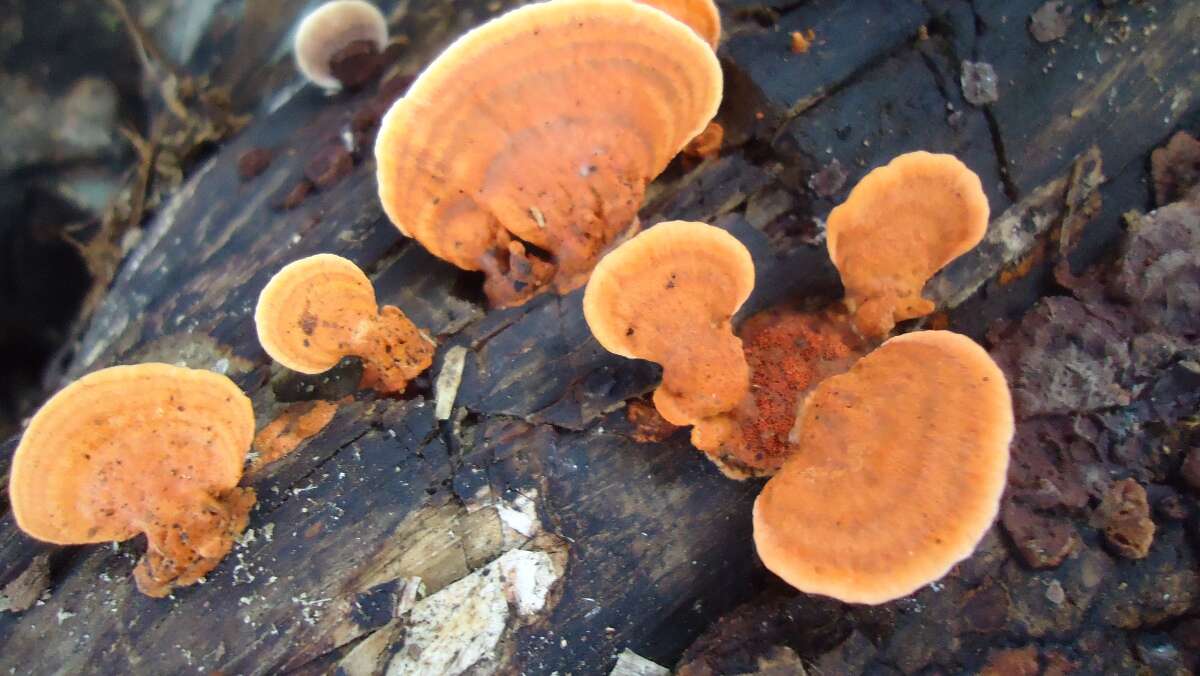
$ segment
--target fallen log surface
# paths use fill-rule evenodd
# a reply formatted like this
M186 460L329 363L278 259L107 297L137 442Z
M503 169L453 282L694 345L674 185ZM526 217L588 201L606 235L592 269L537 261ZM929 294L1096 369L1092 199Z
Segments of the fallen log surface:
M624 649L685 673L745 673L816 665L824 673L945 673L1008 665L1061 666L1118 673L1186 669L1200 647L1197 488L1182 479L1195 419L1195 333L1171 344L1171 355L1111 376L1126 398L1023 413L1003 522L946 581L882 608L855 608L790 592L764 570L752 551L750 509L761 483L728 481L678 433L660 443L637 443L624 406L656 387L657 367L609 355L593 340L581 315L581 292L491 312L483 305L479 276L458 271L397 234L378 207L370 140L371 112L456 34L502 9L500 3L460 0L422 8L391 6L394 30L408 37L390 87L326 98L309 87L280 95L198 169L146 227L77 350L69 377L112 364L158 360L225 372L251 395L260 427L278 419L285 428L320 402L332 418L280 460L247 473L259 497L246 536L206 581L157 600L136 593L130 575L144 544L55 548L24 537L6 512L0 520L0 584L7 604L32 588L36 602L0 614L0 667L16 673L456 673L607 674ZM1067 310L1063 273L1114 259L1125 231L1121 213L1151 208L1146 159L1175 130L1200 123L1200 70L1195 68L1200 6L1193 2L1074 3L1066 36L1041 44L1028 29L1037 1L724 2L725 140L720 156L689 167L679 161L652 187L641 220L696 219L726 227L753 251L759 282L742 315L781 303L837 298L838 281L822 245L823 218L865 172L910 149L953 152L983 177L994 217L985 243L930 282L940 323L984 341L1017 377L1036 360L1040 320L1069 337L1091 316L1101 345L1128 347L1137 331L1099 310ZM357 261L374 280L380 302L397 306L440 342L434 369L397 399L355 391L360 367L349 361L323 377L300 377L272 364L257 344L252 313L260 289L284 263L324 251ZM1147 559L1129 560L1112 551L1094 512L1114 480L1128 477L1148 486L1158 529ZM221 68L240 94L266 88L283 65L248 67L275 47L213 30L201 45L234 47ZM963 98L962 61L991 63L998 75L999 100L979 107ZM446 420L435 417L437 375L461 358L462 376ZM300 3L282 3L278 17L248 16L243 30L283 36ZM261 148L271 161L250 179L239 174L239 159ZM789 32L811 30L815 37L807 54L791 51ZM0 471L6 472L16 438L0 444ZM987 331L1026 316L1019 329ZM1038 489L1059 495L1038 503Z

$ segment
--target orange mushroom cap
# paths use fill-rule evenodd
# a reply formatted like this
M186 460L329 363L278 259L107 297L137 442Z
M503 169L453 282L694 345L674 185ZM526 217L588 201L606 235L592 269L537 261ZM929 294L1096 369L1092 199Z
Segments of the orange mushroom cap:
M319 254L289 263L271 279L261 292L255 314L256 328L261 345L273 359L291 370L311 374L327 371L348 355L358 356L364 360L364 385L385 392L402 391L409 381L431 365L435 345L399 310L391 306L379 307L370 281L358 266L346 259L332 254Z
M162 364L151 363L109 368L89 374L58 392L34 415L14 455L9 488L14 517L20 528L37 539L58 544L78 544L125 540L143 531L148 537L148 552L137 570L139 587L150 595L162 595L174 584L189 584L213 568L230 549L234 537L245 527L248 510L254 501L252 490L236 489L254 433L254 415L250 401L232 381L219 374Z
M922 331L893 338L860 361L848 372L826 380L807 398L797 426L798 447L756 500L753 518L755 544L766 567L803 592L831 596L847 602L876 604L902 597L943 576L957 562L970 555L995 518L1004 486L1014 425L1010 394L1004 376L985 350L965 336L945 331Z
M659 9L687 25L691 28L714 49L718 46L721 34L721 19L717 5L711 0L637 0L642 3Z
M495 306L515 305L550 287L564 293L583 284L600 255L637 228L637 214L646 186L715 115L723 91L720 66L710 47L686 26L657 9L624 0L558 0L518 8L462 36L434 61L384 117L375 147L380 198L388 217L403 233L420 241L430 252L464 269L484 271L486 292Z
M297 67L305 77L322 88L333 90L340 89L342 84L331 69L331 62L338 52L356 42L365 41L373 44L380 53L387 45L388 35L386 19L376 6L363 0L330 0L304 17L297 30L294 43L294 55Z
M841 276L848 306L855 314L856 327L869 338L887 335L896 322L932 313L934 305L920 295L925 284L938 270L976 245L986 232L990 210L978 176L954 156L920 151L899 156L886 165L872 170L856 185L845 202L832 210L827 221L827 249Z
M726 231L701 223L674 220L652 227L614 249L599 262L586 289L583 301L584 316L598 342L610 352L630 358L648 359L663 365L663 382L654 395L655 406L667 421L682 426L733 409L748 391L749 372L740 341L732 332L731 318L754 288L754 266L748 250Z

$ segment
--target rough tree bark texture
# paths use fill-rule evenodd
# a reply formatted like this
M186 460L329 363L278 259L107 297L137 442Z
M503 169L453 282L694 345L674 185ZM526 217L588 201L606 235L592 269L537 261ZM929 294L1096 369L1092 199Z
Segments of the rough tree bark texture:
M1085 619L1047 628L980 622L975 640L947 644L934 621L915 624L904 617L947 617L998 587L1046 589L1051 582L1014 559L998 527L952 588L868 612L791 594L774 583L753 554L749 510L761 483L727 481L677 434L663 443L635 444L622 405L654 389L656 368L610 355L593 341L581 316L580 293L536 299L522 308L486 312L476 276L453 269L399 236L378 207L370 146L355 147L349 172L322 177L314 165L337 155L347 130L374 92L327 98L307 87L261 114L208 161L148 226L81 344L71 377L110 364L159 360L224 371L252 396L261 427L299 400L338 401L332 421L288 457L246 477L261 496L246 538L205 582L158 601L137 594L129 577L143 544L53 549L22 536L6 513L0 523L0 583L8 583L49 554L49 588L31 609L0 615L0 666L21 673L347 672L446 673L472 665L473 673L607 673L623 648L672 666L705 629L711 632L685 656L695 673L738 673L834 651L847 671L977 670L988 644L1051 636L1070 642ZM986 242L930 284L950 327L980 338L994 321L1017 317L1052 286L1049 269L1064 251L1078 270L1106 255L1121 235L1120 212L1148 206L1145 158L1175 127L1196 123L1200 5L1194 2L1076 3L1066 38L1042 45L1029 34L1028 18L1041 1L875 0L752 3L732 0L723 5L728 36L721 49L727 85L723 155L691 169L675 166L651 191L642 222L679 218L713 221L737 235L753 251L760 281L746 313L780 302L837 297L837 279L820 242L821 219L865 172L910 149L954 152L982 177L994 214ZM322 251L357 261L374 278L380 302L398 306L441 342L432 375L395 400L355 392L355 364L317 378L298 378L273 365L257 345L252 315L258 291L283 264ZM409 36L401 68L411 74L452 37L500 8L462 1L394 11L396 31ZM454 346L465 348L465 372L449 421L434 419L432 382ZM965 102L959 80L962 60L992 63L999 77L999 100L982 108ZM244 83L273 77L246 66L275 47L238 35L226 20L224 38L234 56L220 66ZM1159 536L1178 556L1153 571L1196 567L1182 524ZM240 180L237 160L253 148L270 148L275 158L260 176ZM277 37L287 32L248 1L243 29ZM1194 593L1152 621L1163 631L1195 608ZM807 54L791 53L789 32L813 29L816 42ZM318 186L299 203L285 201L308 178ZM769 618L769 637L754 645L758 617ZM15 439L0 446L0 470L6 470ZM1129 569L1133 583L1152 572Z

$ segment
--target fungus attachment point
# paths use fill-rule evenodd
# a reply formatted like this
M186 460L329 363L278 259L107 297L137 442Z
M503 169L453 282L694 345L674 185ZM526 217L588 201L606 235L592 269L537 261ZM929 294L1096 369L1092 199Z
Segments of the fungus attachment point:
M827 379L809 395L797 424L798 447L756 500L753 518L755 544L765 566L801 591L831 596L847 602L879 604L903 596L945 575L955 563L970 555L996 516L1005 481L1014 422L1010 394L1003 374L984 350L965 336L945 331L924 331L895 337L858 362L849 372Z
M750 254L736 238L721 229L701 223L676 221L659 224L617 247L598 263L582 299L585 319L599 343L609 351L625 357L647 359L663 365L663 382L654 395L654 405L668 422L678 425L689 425L735 408L748 391L749 373L740 340L732 333L731 318L754 288L754 268Z
M378 307L371 282L353 261L331 254L319 254L295 261L279 271L261 292L255 314L255 321L260 343L273 360L294 371L309 374L326 372L346 356L361 357L364 367L362 386L384 393L402 392L409 382L432 364L434 345L398 308L391 306Z
M599 257L638 228L637 215L647 185L715 115L722 93L722 72L711 47L686 26L660 10L625 0L557 0L518 8L462 36L437 58L384 117L375 145L380 200L391 222L435 255L464 269L485 272L485 289L493 306L515 306L546 290L569 291L584 284Z
M979 243L987 229L989 207L978 176L952 155L915 152L900 156L867 174L852 191L845 202L832 210L827 221L827 247L846 290L846 303L854 315L855 325L864 336L878 338L890 333L896 322L930 314L935 306L920 295L926 282L941 268Z
M868 350L868 345L857 335L844 314L829 311L817 313L775 309L758 313L744 322L739 331L745 357L750 369L750 390L746 399L728 415L709 419L697 425L692 434L692 444L707 454L726 476L737 480L773 474L796 449L789 437L795 423L797 406L809 392L825 378L845 371Z
M718 8L713 0L637 0L642 3L661 10L677 20L687 25L715 50L719 42L721 34L721 21Z
M235 538L244 530L255 499L254 490L237 487L254 433L254 416L250 401L231 380L222 375L163 364L112 367L85 376L57 393L35 414L13 458L9 490L15 520L20 528L37 539L59 544L81 544L126 540L141 532L147 536L147 553L134 571L141 592L154 597L167 595L172 587L191 584L213 569L231 548Z
M362 86L381 69L380 57L387 43L388 35L386 20L378 8L363 0L333 0L323 4L304 18L296 31L294 53L297 68L312 82L327 90L352 89Z

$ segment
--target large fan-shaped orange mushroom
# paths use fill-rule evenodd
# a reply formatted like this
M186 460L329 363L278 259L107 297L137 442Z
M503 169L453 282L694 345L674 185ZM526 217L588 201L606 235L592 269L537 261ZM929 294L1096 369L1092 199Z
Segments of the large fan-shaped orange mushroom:
M434 254L462 268L486 273L485 291L495 306L515 305L550 287L561 292L581 286L602 254L634 230L645 187L715 115L722 91L721 69L711 48L685 25L656 9L624 0L557 0L516 9L464 35L435 60L385 116L375 145L380 199L391 222Z
M701 223L676 221L657 225L617 247L598 263L582 300L585 318L598 342L609 351L626 357L652 360L663 366L663 382L654 395L655 406L668 422L686 426L734 408L748 391L749 373L740 340L732 333L731 318L753 289L754 269L750 254L736 238L721 229Z
M245 527L255 497L252 489L237 488L255 429L251 402L230 379L218 374L162 364L111 367L82 377L52 397L34 416L13 458L9 490L15 520L20 528L35 538L62 545L126 540L141 532L147 534L147 553L134 572L139 589L150 596L163 596L174 586L192 584L216 566Z
M293 50L297 67L307 79L327 90L337 90L344 86L350 88L361 86L366 78L378 70L378 57L387 44L388 36L386 20L378 8L364 0L330 0L303 18L296 32Z
M637 0L645 4L660 9L690 27L715 50L721 35L721 22L718 8L713 0Z
M846 303L854 314L856 327L866 336L881 337L890 332L896 322L932 313L934 305L920 295L926 282L941 268L979 243L987 229L989 207L978 176L952 155L915 152L900 156L867 174L854 188L845 202L831 211L827 224L827 245L831 257L840 274L846 290Z
M272 358L291 370L311 374L327 371L344 357L352 355L362 358L364 367L363 385L386 393L403 391L408 382L432 365L434 345L397 307L389 306L379 307L370 281L354 262L332 254L319 254L295 261L281 269L266 285L260 295L255 315L258 337L264 349Z
M941 331L924 331L895 337L858 362L849 372L827 379L808 397L798 421L796 450L767 484L755 503L753 520L755 545L766 567L800 590L858 603L881 603L906 595L944 575L957 562L969 556L996 516L1005 481L1014 423L1010 395L1003 373L980 346L962 335Z

